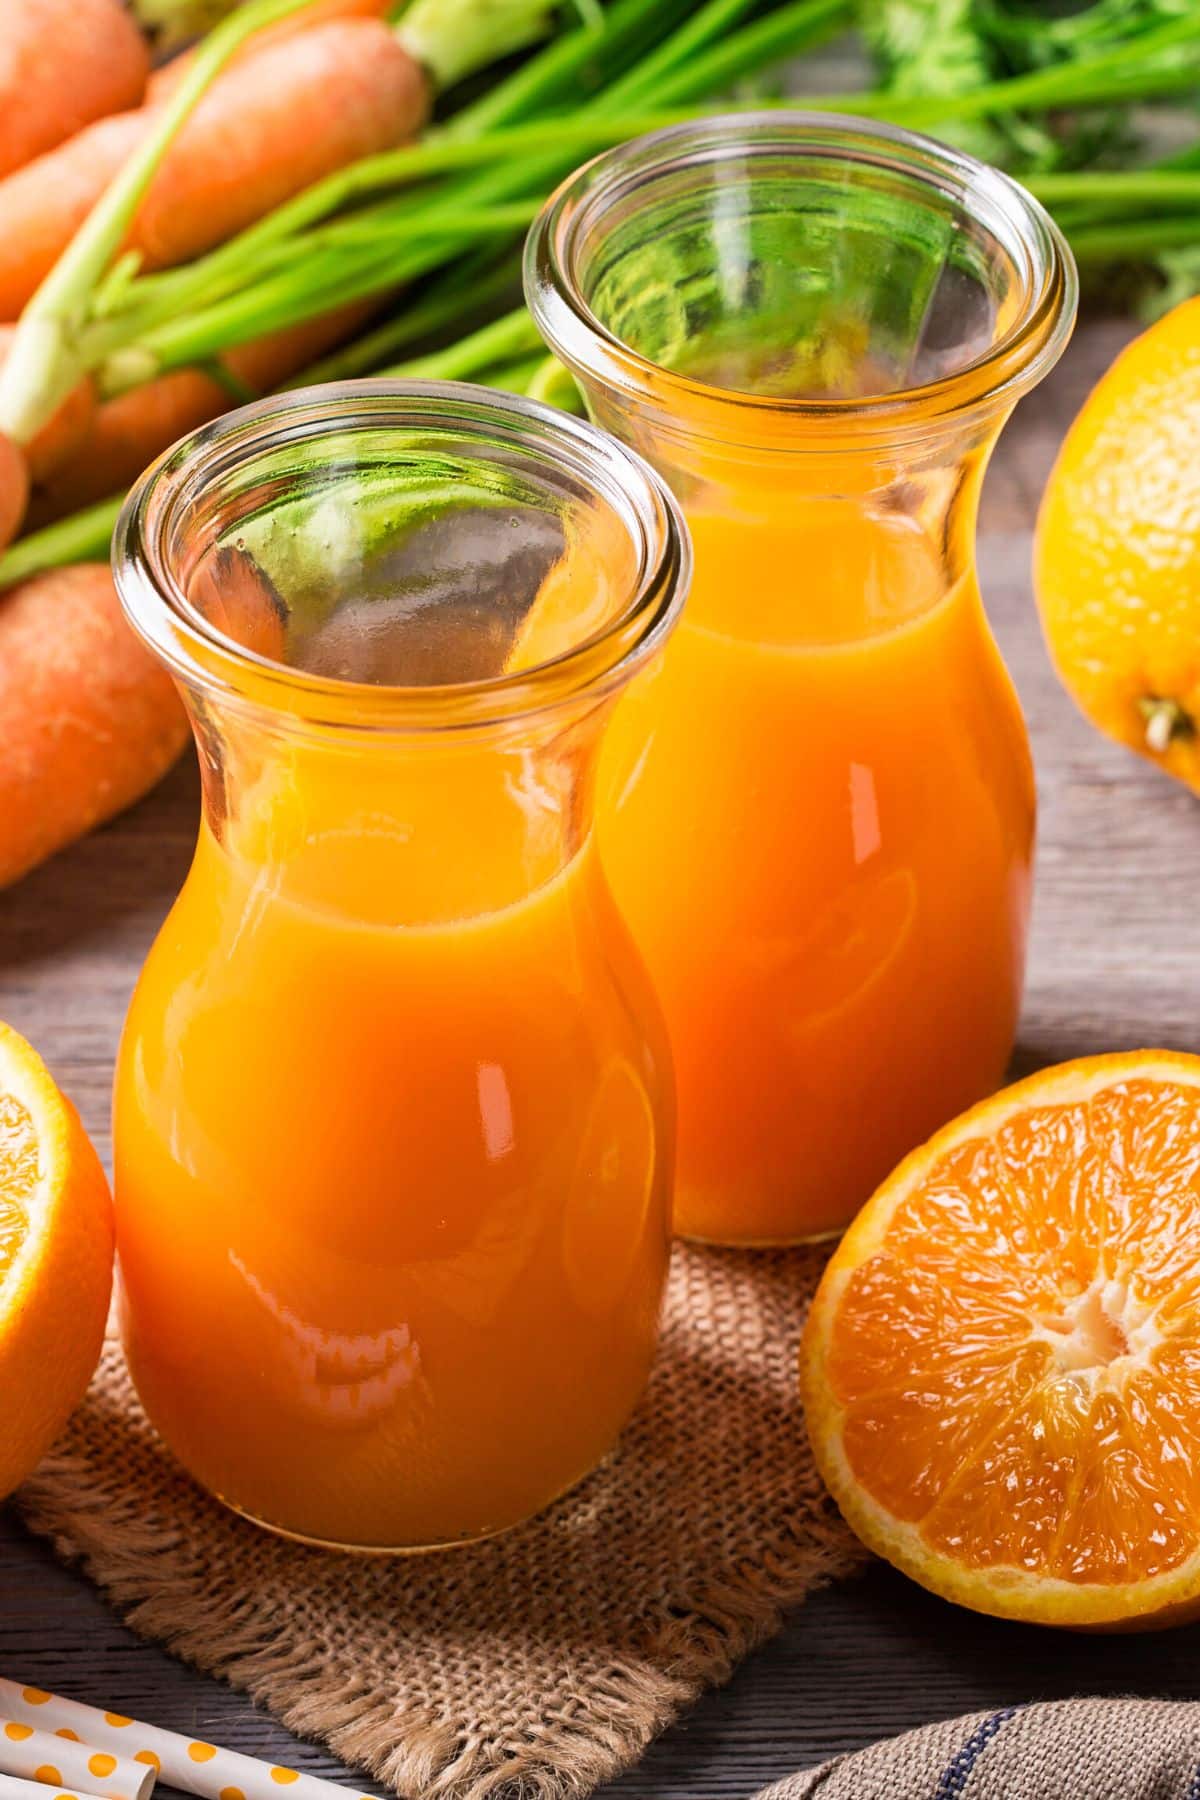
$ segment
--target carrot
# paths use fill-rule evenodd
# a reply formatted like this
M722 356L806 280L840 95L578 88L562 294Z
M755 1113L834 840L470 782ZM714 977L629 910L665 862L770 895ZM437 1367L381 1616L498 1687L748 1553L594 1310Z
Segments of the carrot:
M215 378L196 369L181 369L155 379L98 406L82 450L34 488L27 511L30 530L128 488L144 468L178 438L204 424L234 404L231 395Z
M268 44L229 68L200 103L164 159L135 217L129 243L142 253L148 268L181 262L221 242L336 168L403 141L421 128L431 99L426 77L389 28L375 20L359 19L333 22Z
M129 487L146 466L175 440L223 413L235 402L228 388L212 375L197 369L183 369L150 381L98 406L84 438L70 457L62 457L33 492L28 521L34 528ZM234 380L256 395L266 393L355 332L372 311L372 303L358 303L314 318L232 349L221 360Z
M227 238L332 170L406 139L421 127L429 104L426 79L389 29L376 21L361 19L333 23L267 46L226 69L181 130L139 207L126 246L140 250L150 268L183 261ZM0 321L17 318L118 169L148 134L156 109L145 107L98 123L0 182Z
M243 55L252 54L265 43L331 20L356 17L381 18L392 10L396 0L311 0L311 4L296 14L264 30ZM146 88L146 99L152 103L162 100L173 91L194 56L194 51L184 51L174 56L151 74Z
M0 8L0 175L5 175L66 140L94 120L138 105L143 99L150 70L146 42L119 0L4 0Z
M286 657L288 609L271 580L251 556L233 546L220 546L206 555L188 582L188 604L211 626L246 651L279 662Z
M268 42L260 64L257 39L213 86L170 149L137 215L129 244L143 251L151 267L185 259L221 241L332 169L403 139L420 127L425 109L423 77L387 28L367 20L371 41L315 33L315 43ZM0 181L0 321L15 321L118 170L149 133L156 108L146 106L101 120ZM181 68L156 100L165 100L186 71ZM322 66L330 56L330 87L322 93ZM383 66L371 67L383 37ZM191 209L186 219L175 216L181 204Z
M116 172L145 136L147 113L142 110L118 114L91 125L66 142L0 180L0 321L15 321Z
M22 524L29 496L30 478L27 460L21 448L8 437L0 432L0 551L12 540Z
M186 719L171 680L124 623L109 570L103 564L79 564L35 576L0 597L0 887L9 884L48 856L141 798L175 760L187 737Z
M46 479L58 468L79 453L87 436L96 409L94 386L90 378L85 378L70 392L57 411L24 450L30 479L34 484ZM15 327L0 325L0 365L6 356L15 333Z

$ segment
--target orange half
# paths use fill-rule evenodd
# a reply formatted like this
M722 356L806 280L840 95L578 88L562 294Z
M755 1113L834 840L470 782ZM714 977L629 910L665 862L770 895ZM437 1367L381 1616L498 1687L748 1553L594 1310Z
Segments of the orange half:
M906 1160L870 1201L836 1250L817 1292L801 1350L802 1391L815 1458L848 1523L868 1546L937 1594L984 1612L1040 1623L1100 1627L1161 1625L1200 1611L1200 1058L1160 1051L1083 1059L1041 1072L971 1109Z
M0 1499L29 1474L61 1430L86 1389L101 1349L112 1277L113 1229L111 1201L103 1170L75 1112L30 1046L12 1029L0 1023L0 1395L3 1401L3 1426L0 1430Z

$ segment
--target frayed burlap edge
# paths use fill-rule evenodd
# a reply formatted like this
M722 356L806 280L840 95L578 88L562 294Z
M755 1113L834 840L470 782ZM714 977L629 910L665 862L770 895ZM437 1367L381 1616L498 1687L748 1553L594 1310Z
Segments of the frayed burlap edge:
M114 1535L102 1499L87 1493L87 1469L76 1456L54 1454L20 1494L19 1511L30 1530L50 1541L60 1560L83 1568L132 1630L204 1673L214 1673L264 1706L297 1735L323 1742L349 1766L364 1770L398 1793L472 1800L578 1800L637 1762L649 1744L710 1686L724 1685L741 1659L779 1632L787 1613L817 1588L856 1572L866 1559L832 1517L827 1551L816 1566L806 1553L805 1571L781 1587L779 1570L767 1590L712 1588L692 1616L675 1621L659 1640L668 1667L616 1667L598 1689L610 1721L606 1731L591 1720L580 1730L560 1721L527 1765L515 1756L496 1769L489 1746L432 1721L396 1745L394 1703L367 1683L345 1682L331 1693L326 1669L303 1644L272 1643L262 1626L244 1618L239 1602L182 1621L179 1608L190 1600L181 1545L128 1518ZM63 1488L74 1489L75 1501L64 1506Z
M578 1800L631 1765L705 1688L725 1682L740 1659L779 1630L784 1618L813 1588L854 1571L864 1560L806 1460L792 1486L799 1510L784 1509L764 1542L761 1531L721 1567L665 1605L662 1592L635 1597L627 1628L611 1653L546 1675L515 1724L509 1707L502 1727L484 1710L479 1718L441 1716L372 1655L371 1631L361 1614L349 1616L363 1634L351 1653L332 1662L327 1649L265 1604L261 1587L214 1568L213 1543L226 1536L236 1551L245 1534L296 1570L302 1584L319 1553L269 1538L207 1501L171 1466L181 1497L175 1518L174 1488L158 1488L148 1502L135 1482L121 1488L118 1454L100 1468L95 1450L105 1418L103 1407L86 1434L70 1433L18 1495L18 1507L29 1529L50 1540L59 1557L83 1568L135 1632L252 1696L298 1735L321 1741L349 1765L364 1770L410 1800ZM113 1402L114 1367L102 1395L116 1428L122 1419ZM439 1565L488 1552L483 1548L426 1560ZM381 1615L395 1591L380 1577ZM363 1561L333 1558L334 1565L351 1564L361 1587ZM643 1434L654 1430L653 1384ZM209 1508L219 1523L207 1517L194 1532L197 1507ZM610 1476L619 1494L622 1458L616 1458ZM413 1565L384 1561L373 1568L394 1572ZM428 1594L422 1593L417 1624L429 1616ZM120 1359L114 1344L105 1361Z

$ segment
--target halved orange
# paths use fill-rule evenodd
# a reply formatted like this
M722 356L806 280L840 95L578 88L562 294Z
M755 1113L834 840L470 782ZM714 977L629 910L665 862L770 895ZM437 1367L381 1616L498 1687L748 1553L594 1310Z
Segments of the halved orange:
M907 1159L867 1204L833 1255L816 1295L801 1350L802 1391L816 1462L845 1517L862 1541L929 1589L979 1611L1040 1623L1098 1627L1161 1625L1200 1611L1200 1057L1149 1051L1083 1059L1043 1071L971 1109Z
M82 1397L94 1369L102 1343L112 1278L113 1228L111 1199L101 1164L75 1112L31 1047L11 1027L0 1026L0 1496L8 1494L32 1471Z

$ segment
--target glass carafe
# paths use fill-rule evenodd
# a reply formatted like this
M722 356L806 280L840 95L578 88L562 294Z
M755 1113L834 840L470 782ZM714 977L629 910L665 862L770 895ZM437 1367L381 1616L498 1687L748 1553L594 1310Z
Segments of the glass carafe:
M503 1529L545 1505L606 1453L638 1397L651 1360L667 1253L674 1121L669 1055L655 1000L601 874L592 833L594 765L617 692L659 652L687 587L687 534L658 478L592 427L482 389L374 383L309 391L243 409L185 441L147 475L128 501L116 542L117 579L130 622L176 676L195 729L203 778L203 815L194 865L139 979L118 1058L114 1136L123 1333L131 1369L149 1417L195 1477L238 1511L307 1540L383 1550L452 1543Z
M836 1233L907 1150L1002 1079L1013 1042L1021 990L1034 828L1034 784L1023 719L982 609L975 571L975 513L987 457L1012 406L1054 363L1071 328L1076 292L1069 253L1051 221L1014 181L929 140L851 120L773 112L698 121L602 154L563 185L535 225L526 251L526 293L543 334L581 383L592 417L655 464L681 500L695 543L693 594L659 673L624 698L602 762L599 837L604 864L657 986L673 1041L680 1106L675 1226L687 1236L751 1244L790 1241Z

